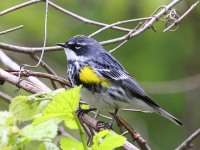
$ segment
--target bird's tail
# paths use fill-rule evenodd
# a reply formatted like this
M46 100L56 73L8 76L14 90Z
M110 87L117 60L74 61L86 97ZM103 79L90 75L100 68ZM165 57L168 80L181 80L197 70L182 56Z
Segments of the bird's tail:
M167 112L161 108L159 107L155 107L157 108L154 108L158 114L159 114L164 117L168 119L174 123L181 126L182 125L184 124L172 115Z

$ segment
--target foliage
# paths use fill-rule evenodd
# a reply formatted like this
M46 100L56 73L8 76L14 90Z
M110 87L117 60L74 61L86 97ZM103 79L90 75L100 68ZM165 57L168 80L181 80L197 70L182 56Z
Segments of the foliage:
M116 147L122 146L125 140L125 138L110 132L111 131L106 130L98 133L94 136L93 145L92 147L87 147L86 142L85 136L82 128L75 113L75 111L78 107L80 96L79 92L82 86L78 86L69 90L59 89L55 91L47 93L40 93L28 96L18 96L13 99L11 103L8 111L0 111L0 149L6 150L17 149L26 149L27 143L34 141L39 141L39 145L38 150L58 150L59 146L54 143L54 139L58 139L58 127L63 120L65 124L70 130L75 129L79 130L82 142L75 139L64 137L60 137L60 147L64 150L75 149L79 150L84 149L91 149L98 150L104 148L110 150ZM111 141L113 143L111 147L110 145Z

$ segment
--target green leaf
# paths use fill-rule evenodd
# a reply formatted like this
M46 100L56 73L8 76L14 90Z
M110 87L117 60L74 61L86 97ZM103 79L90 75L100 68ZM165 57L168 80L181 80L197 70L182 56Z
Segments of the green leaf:
M111 150L118 147L122 146L126 140L126 138L120 135L118 135L109 131L110 130L104 130L96 134L93 138L93 143L94 143L92 147L93 150L103 150L101 149Z
M13 113L6 111L0 111L0 126L6 127L11 126L16 123L15 118L14 119Z
M40 144L38 150L59 150L59 148L53 143L48 142L44 142Z
M8 145L9 139L9 134L10 134L7 128L0 127L0 147L3 147Z
M55 137L57 135L58 123L60 123L60 120L56 119L52 119L47 121L46 121L42 123L36 125L32 124L29 125L25 127L21 130L22 139L20 140L25 141L37 140L42 141L51 141L51 139Z
M4 147L0 147L0 150L12 150L13 148L13 146L8 146Z
M12 100L10 105L9 107L9 111L13 113L15 117L19 118L23 121L29 120L33 118L34 115L38 113L39 109L39 107L37 103L29 102L27 100L28 97L26 96L18 96L16 97Z
M42 117L40 118L36 118L34 119L34 123L36 124L43 121L53 118L59 118L65 121L66 126L67 126L71 129L76 129L78 128L74 119L74 115L73 114L74 112L77 108L79 103L80 95L79 93L80 91L81 86L78 87L74 88L73 88L67 91L57 94L55 97L47 106L43 111L42 113Z
M81 107L81 109L90 109L90 106L87 104L82 104Z
M83 144L80 142L74 139L69 138L65 137L64 137L62 138L61 138L60 142L62 150L85 150L83 148Z

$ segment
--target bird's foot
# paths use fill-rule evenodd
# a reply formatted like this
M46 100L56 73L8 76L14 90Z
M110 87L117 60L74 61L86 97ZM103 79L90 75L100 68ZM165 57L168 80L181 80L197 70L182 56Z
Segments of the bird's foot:
M76 110L76 113L79 118L81 118L84 114L88 114L91 110L92 111L96 110L96 108L84 109L78 108L80 109Z
M98 121L96 125L97 131L100 131L106 129L111 129L112 131L112 124L106 122Z

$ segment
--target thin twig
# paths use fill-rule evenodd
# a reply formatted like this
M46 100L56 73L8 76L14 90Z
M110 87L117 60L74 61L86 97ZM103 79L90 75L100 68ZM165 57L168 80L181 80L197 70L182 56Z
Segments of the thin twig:
M26 70L21 72L21 76L27 77L32 76L36 77L45 78L55 81L59 82L61 84L65 85L69 87L71 87L71 86L68 80L65 79L58 76L46 73L39 72L35 72ZM12 70L8 72L12 73L11 74L18 76L19 72L19 71Z
M79 119L83 122L90 126L91 127L96 130L99 130L97 128L98 120L95 119L90 117L90 116L83 114ZM139 149L129 142L127 141L125 141L124 145L122 147L126 150L139 150ZM111 130L114 134L115 132Z
M40 64L43 58L46 45L47 35L47 22L48 18L47 20L48 16L48 6L49 0L44 1L46 2L45 9L45 14L44 29L44 36L43 45L42 49L43 47L40 58L39 59L39 60L35 66L30 65L26 64L21 65L24 66L20 69L24 69L24 67L26 67L37 68Z
M23 25L22 25L15 27L1 32L0 31L0 35L10 33L8 32L12 32L20 29L23 28Z
M132 32L131 30L126 36L127 36L127 39L125 40L120 44L113 49L109 51L111 53L118 49L119 48L123 45L128 41L130 35L138 30L136 29L142 24L139 23L133 30L132 28Z
M166 6L156 14L155 13L152 17L152 19L151 19L144 24L142 28L139 29L128 37L125 35L121 37L113 39L100 42L100 44L104 45L108 44L115 43L126 40L128 40L139 35L145 31L146 30L152 27L153 23L157 21L158 19L158 18L162 17L165 13L175 5L183 0L175 0L173 1Z
M143 139L141 135L127 124L121 117L117 116L116 118L116 122L117 120L121 125L125 127L131 135L133 139L134 140L135 140L141 149L142 150L151 150L151 149L147 143L146 140Z
M4 100L5 102L10 103L10 101L12 100L12 96L11 98L10 96L6 94L1 91L0 92L0 99Z
M56 74L52 68L46 63L43 61L42 60L40 64L49 74L56 75ZM34 60L39 61L40 58L36 55L36 54L32 53L30 55Z
M0 79L8 82L15 85L18 85L18 87L23 89L31 93L37 93L42 91L46 91L46 89L42 89L41 87L36 86L36 85L24 80L19 81L19 78L5 71L0 68Z
M35 60L38 62L40 61L40 65L49 73L53 75L57 75L56 74L50 66L42 60L41 61L41 57L40 59L36 54L32 53L29 55ZM56 82L55 84L53 80L50 80L52 84L52 87L53 85L54 89L58 89L58 85L57 87Z
M190 136L179 146L175 149L178 150L186 150L190 148L191 148L191 144L193 140L197 138L199 135L200 137L200 128L197 130Z
M3 65L9 69L14 70L19 70L20 68L20 66L6 55L1 49L0 52L0 63L1 61ZM36 84L44 89L46 89L46 91L51 91L51 89L38 79L34 77L29 77L27 80L35 84Z
M92 37L98 34L103 31L105 31L105 30L117 25L128 23L139 21L148 20L152 18L150 17L147 17L143 18L131 19L129 20L119 21L112 24L106 26L100 29L89 35L89 37Z
M170 29L175 25L178 23L187 15L196 7L199 2L198 0L197 2L192 5L182 16L175 21L169 26L165 29L162 31L164 32L168 31Z
M4 43L0 43L0 48L2 48L2 49L14 52L29 54L31 53L40 52L43 50L43 47L25 47L13 45ZM57 46L54 46L50 47L45 47L45 52L49 52L54 51L63 50L61 47Z
M50 1L49 0L49 5L62 12L74 18L84 22L85 23L96 25L101 26L105 27L103 26L108 26L108 24L103 23L91 20L78 15L69 11ZM113 29L126 32L130 32L131 30L132 29L125 28L114 26L110 28L112 28Z
M17 10L32 4L43 1L41 0L31 0L27 2L25 2L23 3L10 8L0 12L0 16L2 16L13 11Z

